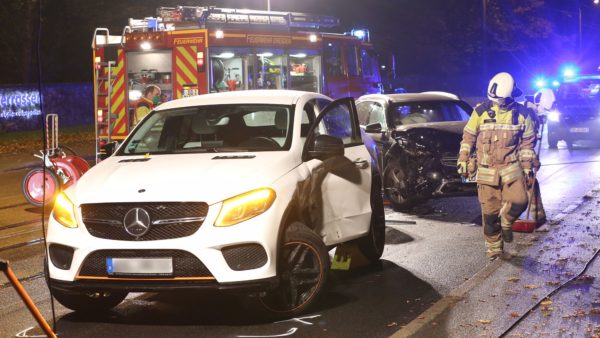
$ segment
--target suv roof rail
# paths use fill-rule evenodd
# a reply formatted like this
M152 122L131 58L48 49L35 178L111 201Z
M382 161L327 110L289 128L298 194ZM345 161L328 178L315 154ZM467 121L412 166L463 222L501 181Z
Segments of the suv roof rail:
M426 92L421 92L421 94L433 94L445 96L450 98L458 100L460 99L458 95L452 93L441 91L424 91Z

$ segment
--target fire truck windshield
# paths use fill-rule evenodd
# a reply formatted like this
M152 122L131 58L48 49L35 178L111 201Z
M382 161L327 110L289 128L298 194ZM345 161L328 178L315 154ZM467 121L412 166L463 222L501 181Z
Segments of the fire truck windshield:
M291 144L291 132L292 110L290 106L245 104L232 104L230 105L219 105L188 107L162 111L154 111L142 123L128 139L117 155L194 153L211 152L270 151L288 150Z

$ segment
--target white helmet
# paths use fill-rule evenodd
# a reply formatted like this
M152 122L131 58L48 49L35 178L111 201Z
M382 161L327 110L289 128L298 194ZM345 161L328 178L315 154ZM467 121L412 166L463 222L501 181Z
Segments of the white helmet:
M522 92L516 85L514 79L510 74L505 72L502 72L495 75L490 81L488 86L487 95L490 100L496 103L501 105L506 103L506 99L520 96Z
M534 95L534 102L537 106L540 113L548 111L552 109L556 99L555 95L552 89L548 88L543 88Z

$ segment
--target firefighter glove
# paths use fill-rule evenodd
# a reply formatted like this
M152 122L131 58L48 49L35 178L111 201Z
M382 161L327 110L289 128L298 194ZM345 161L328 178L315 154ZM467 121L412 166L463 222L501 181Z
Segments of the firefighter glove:
M458 161L457 164L457 171L459 175L466 177L468 177L467 162L465 161Z

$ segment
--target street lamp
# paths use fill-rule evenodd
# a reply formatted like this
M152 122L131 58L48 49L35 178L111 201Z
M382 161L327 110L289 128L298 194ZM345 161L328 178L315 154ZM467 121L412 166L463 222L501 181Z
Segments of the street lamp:
M270 0L267 0L267 11L271 11ZM594 0L596 1L600 1L600 0Z
M577 0L578 12L578 40L579 54L580 60L582 57L582 9L581 0ZM593 0L593 4L595 5L599 5L600 4L600 0Z

